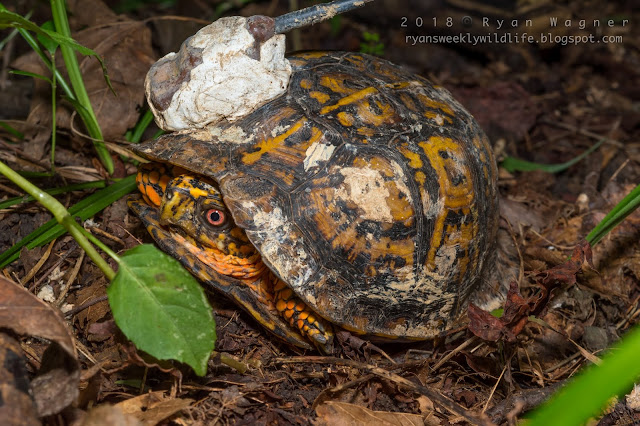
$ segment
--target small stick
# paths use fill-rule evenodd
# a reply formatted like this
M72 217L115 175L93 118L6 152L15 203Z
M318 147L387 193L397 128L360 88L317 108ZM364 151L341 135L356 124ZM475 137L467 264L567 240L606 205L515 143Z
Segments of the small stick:
M331 2L317 5L288 13L275 18L275 33L280 34L285 33L293 29L315 24L331 18L335 16L365 5L365 4L374 0L338 0Z

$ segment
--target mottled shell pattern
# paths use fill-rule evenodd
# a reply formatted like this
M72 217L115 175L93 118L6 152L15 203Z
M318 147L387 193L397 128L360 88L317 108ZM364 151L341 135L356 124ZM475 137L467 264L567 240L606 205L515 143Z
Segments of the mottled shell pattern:
M338 326L362 334L389 338L428 339L457 326L473 293L481 287L483 277L488 276L497 229L498 210L496 165L489 142L475 120L446 90L387 61L358 53L312 52L289 57L293 70L288 92L236 122L219 124L212 128L172 134L140 146L139 153L153 160L174 164L209 177L217 182L234 220L260 252L266 265L317 313Z

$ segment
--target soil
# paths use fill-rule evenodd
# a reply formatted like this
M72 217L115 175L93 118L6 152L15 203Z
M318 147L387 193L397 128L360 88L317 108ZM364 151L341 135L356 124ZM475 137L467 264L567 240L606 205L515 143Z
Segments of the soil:
M640 213L634 213L593 248L592 268L587 261L589 250L583 239L608 211L640 182L640 10L634 1L573 0L497 6L483 1L375 1L364 8L288 35L288 50L343 50L377 54L446 87L477 119L492 141L499 163L509 156L541 164L567 163L601 140L600 148L561 172L500 170L501 214L519 250L520 276L509 301L514 308L536 299L535 309L498 323L480 315L474 325L489 321L490 332L476 336L464 329L441 339L420 343L375 345L344 334L333 357L301 352L274 339L251 317L218 295L212 294L218 338L206 377L196 377L186 366L155 363L134 349L115 326L105 295L108 281L68 235L19 254L20 258L2 269L3 275L48 302L45 308L36 301L24 317L50 315L49 320L1 326L12 329L26 359L26 371L12 371L13 384L31 381L37 407L23 402L15 415L16 424L35 424L39 412L45 424L296 424L440 424L511 423L542 402L582 368L595 360L638 321L640 293ZM75 40L103 55L117 98L105 84L98 61L81 57L82 72L110 149L126 148L125 132L136 124L143 104L143 78L150 65L204 25L221 15L282 15L296 2L301 9L313 1L216 1L180 2L167 6L155 2L68 1ZM0 128L0 159L16 170L45 173L51 166L51 92L46 81L7 73L11 68L46 74L40 62L18 36L1 49L0 96L11 101L0 106L0 119L22 133L22 139ZM55 176L31 180L42 188L49 188L108 177L68 102L58 97ZM118 254L151 238L121 198L84 225ZM0 254L52 217L34 201L0 210ZM45 386L34 378L47 356L51 340L73 368L52 381L65 387ZM640 405L622 397L595 421L601 424L640 424ZM51 18L46 3L22 0L7 7L40 24ZM113 151L117 179L136 172L136 165L120 151ZM91 194L85 189L56 197L68 207ZM0 200L23 194L5 178L0 180ZM15 341L0 341L1 357L17 351ZM220 361L230 356L244 367L239 371ZM6 283L0 298L3 306L10 303ZM450 36L449 42L427 40L427 36ZM490 36L492 41L472 43L473 36ZM67 327L42 332L58 320ZM527 37L556 41L529 43ZM526 321L530 312L541 321ZM151 137L157 129L149 128L144 137ZM549 23L558 16L558 26Z

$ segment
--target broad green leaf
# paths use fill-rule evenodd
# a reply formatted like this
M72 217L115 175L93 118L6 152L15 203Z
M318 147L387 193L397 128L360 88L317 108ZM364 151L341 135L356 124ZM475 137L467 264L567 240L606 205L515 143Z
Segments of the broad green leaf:
M85 220L91 217L136 188L135 175L131 175L87 197L68 209L71 215L81 220ZM30 249L43 245L64 234L67 231L54 219L52 219L22 239L22 240L0 255L0 269L18 258L21 248L25 246Z
M523 171L523 172L530 171L541 170L550 173L557 173L565 170L577 163L594 151L605 141L602 139L581 154L571 160L564 163L556 164L543 164L531 162L511 157L507 157L501 162L500 166L507 170L508 172Z
M126 336L140 349L161 360L173 359L188 364L201 377L206 374L208 360L214 348L216 338L214 317L204 291L195 278L184 269L179 262L152 245L144 244L133 248L121 256L118 271L107 292L112 312L116 323Z

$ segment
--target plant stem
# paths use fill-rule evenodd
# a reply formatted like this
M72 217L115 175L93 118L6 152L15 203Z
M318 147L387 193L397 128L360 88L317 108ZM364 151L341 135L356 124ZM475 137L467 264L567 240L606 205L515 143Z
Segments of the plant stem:
M103 272L110 281L114 278L116 273L100 255L83 234L83 229L73 218L64 207L64 206L53 197L40 189L21 176L5 164L0 161L0 172L39 202L52 213L55 218L74 238L86 253Z
M57 81L56 74L53 72L51 81L52 97L52 124L51 147L51 159L50 157L51 174L55 173L55 154L57 126L56 123L56 97ZM52 63L56 64L55 63L55 51L52 55Z
M101 241L90 232L82 227L81 230L88 240L89 240L117 262L120 263L120 257Z

